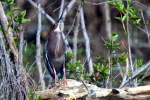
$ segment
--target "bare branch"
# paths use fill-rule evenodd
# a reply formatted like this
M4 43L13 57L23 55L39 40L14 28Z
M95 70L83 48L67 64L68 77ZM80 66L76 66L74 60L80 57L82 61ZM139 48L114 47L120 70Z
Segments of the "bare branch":
M95 6L104 4L112 2L112 1L99 2L98 3L94 2L85 1L86 4L96 5Z
M39 2L38 7L38 28L36 38L36 63L38 68L40 81L41 82L41 86L44 91L45 87L45 82L43 78L44 78L43 75L41 61L41 48L40 35L42 26L40 25L42 24L41 21L42 23L41 19L42 21L41 16L40 6L41 6Z
M81 7L80 10L81 24L82 29L84 38L85 40L86 54L86 56L88 60L87 59L89 69L88 70L91 75L93 72L93 63L91 58L90 49L90 42L87 31L86 30L85 22L84 17L83 7Z
M105 25L107 37L110 39L111 37L112 32L111 31L111 21L110 8L108 3L105 3L104 6L104 14L105 18L104 16L105 20Z
M43 8L39 7L41 8L39 8L41 13L50 21L53 23L51 24L55 24L56 23L55 20L44 11ZM36 8L38 8L38 5L34 2L32 0L28 0L28 2Z
M62 11L61 15L62 14L62 16L59 16L61 18L59 23L61 23L62 25L64 25L64 21L65 21L65 19L68 12L70 11L74 4L75 4L76 0L72 0L72 1L70 1L70 3L64 8L64 11L62 10L60 12ZM66 38L63 32L62 32L62 38L63 38L63 40L64 40L66 47L66 49L67 51L71 51L72 52L72 51L69 45L68 40ZM61 8L62 9L62 8ZM64 28L64 27L63 27Z
M70 12L71 9L74 5L76 1L77 0L74 0L70 1L70 2L64 10L63 12L62 19L63 20L65 20L67 13Z
M120 88L124 87L127 83L134 79L140 74L150 67L150 61L148 62L144 65L140 67L140 68L133 72L133 75L130 77L123 83L122 84L120 87Z
M145 30L147 35L148 41L149 44L150 42L150 36L147 25L146 24L143 12L141 9L141 14L144 24Z
M59 14L59 19L63 13L64 5L64 0L60 0L61 2L61 4Z

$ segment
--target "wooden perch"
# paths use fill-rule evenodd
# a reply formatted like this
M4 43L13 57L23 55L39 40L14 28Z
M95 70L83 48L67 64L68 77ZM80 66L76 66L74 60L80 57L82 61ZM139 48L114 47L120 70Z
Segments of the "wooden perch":
M82 84L83 83L75 80L69 79L68 80L68 86L66 87L61 86L53 87L53 88L42 91L36 91L35 93L43 99L41 100L59 100L57 99L66 100L80 99L89 100L134 100L132 99L141 100L150 99L150 85L146 86L141 86L132 88L128 88L116 89L109 89L97 87L96 85L88 84L86 84L86 85L88 89L87 91L86 87Z

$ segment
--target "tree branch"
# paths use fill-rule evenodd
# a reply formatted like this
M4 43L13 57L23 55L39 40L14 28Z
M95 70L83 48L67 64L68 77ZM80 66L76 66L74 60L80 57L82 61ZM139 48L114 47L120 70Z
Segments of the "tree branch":
M43 10L44 9L40 7L39 9L38 6L34 1L30 0L27 1L34 7L40 10L41 13L51 22L53 23L51 24L55 24L57 22Z
M41 13L40 9L41 7L39 6L41 6L39 2L38 7L38 29L36 37L36 63L38 68L40 81L41 82L41 86L44 91L45 87L45 82L43 78L44 78L43 75L41 61L41 46L40 37L42 25L41 27L42 22L41 19L42 21L41 17Z
M70 13L70 11L74 5L76 1L77 0L71 0L69 4L65 7L64 12L63 10L62 20L65 21L66 16L69 11Z
M81 27L83 32L83 35L85 40L86 54L88 65L89 69L88 70L90 74L92 74L94 70L93 69L93 63L91 58L90 49L90 42L87 31L86 30L85 22L84 17L83 7L81 7L80 10L81 23Z
M61 2L61 4L59 14L59 19L63 13L64 5L64 0L60 0Z

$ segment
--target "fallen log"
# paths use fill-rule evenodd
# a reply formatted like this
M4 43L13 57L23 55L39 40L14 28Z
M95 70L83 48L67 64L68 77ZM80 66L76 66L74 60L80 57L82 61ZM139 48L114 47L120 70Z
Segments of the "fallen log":
M74 100L78 99L87 100L134 100L132 99L141 100L149 100L150 98L150 85L146 86L142 86L130 88L128 87L120 89L119 88L115 89L109 89L97 87L96 85L88 84L83 84L83 82L75 81L77 80L68 79L68 86L66 87L61 86L53 87L53 88L41 91L37 91L34 93L42 98L42 100Z

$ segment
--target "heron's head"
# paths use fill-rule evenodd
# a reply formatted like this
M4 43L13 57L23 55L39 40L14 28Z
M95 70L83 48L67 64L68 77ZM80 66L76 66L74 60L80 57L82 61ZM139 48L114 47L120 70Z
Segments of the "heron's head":
M64 28L64 23L61 21L59 21L54 30L56 32L63 32Z

